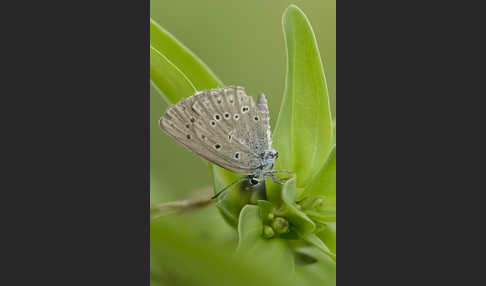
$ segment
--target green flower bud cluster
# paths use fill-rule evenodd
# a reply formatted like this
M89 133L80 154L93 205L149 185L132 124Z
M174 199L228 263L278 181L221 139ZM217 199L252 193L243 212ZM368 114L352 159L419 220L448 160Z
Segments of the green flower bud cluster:
M283 234L288 232L289 230L289 224L288 220L282 217L275 216L273 213L269 213L267 218L268 218L269 225L264 225L263 232L263 236L267 239L274 237L277 234Z

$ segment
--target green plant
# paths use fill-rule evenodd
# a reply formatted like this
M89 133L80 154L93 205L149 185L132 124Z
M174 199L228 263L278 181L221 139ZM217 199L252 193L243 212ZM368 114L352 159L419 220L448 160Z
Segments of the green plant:
M257 279L256 284L292 285L295 280L304 285L331 285L335 283L336 237L336 197L335 168L336 160L335 125L332 121L326 82L320 55L310 23L300 9L292 5L283 14L283 27L287 51L287 70L285 91L273 137L274 147L280 155L275 168L291 170L297 174L282 186L268 180L265 192L250 192L242 188L233 190L217 202L218 209L227 222L238 230L237 257L214 253L200 246L192 245L193 249L189 250L182 246L184 229L174 233L165 229L177 226L151 224L151 238L160 238L164 232L169 234L165 239L165 243L151 249L156 257L170 253L181 260L177 263L195 263L202 273L197 273L208 279L186 276L180 284L214 285L213 278L225 285L238 285L240 279L247 283L248 276L237 271L250 271ZM225 86L203 62L151 19L150 28L150 65L151 82L169 103L177 103L181 98L193 95L195 91ZM239 178L238 175L209 163L215 192ZM233 264L233 276L223 271L209 267L199 256L193 257L197 252L209 259ZM170 264L159 261L172 276L178 277L180 270ZM266 271L261 273L258 267L249 266L262 266ZM222 267L223 263L216 266Z

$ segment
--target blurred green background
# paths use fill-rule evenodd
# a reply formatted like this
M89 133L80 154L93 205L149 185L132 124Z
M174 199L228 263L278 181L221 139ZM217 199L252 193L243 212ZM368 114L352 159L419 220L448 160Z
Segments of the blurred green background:
M295 1L273 0L269 1L255 0L213 0L209 1L183 0L172 1L166 0L150 0L150 16L203 60L226 85L234 84L244 86L249 95L255 95L259 92L264 92L268 98L270 110L272 128L275 124L283 93L286 68L286 55L281 23L282 12L291 4L295 4L302 9L309 19L316 35L325 69L332 106L335 106L336 80L336 0L309 0ZM167 104L152 86L150 94L150 143L151 203L156 203L184 199L194 190L211 184L208 167L201 159L179 146L163 133L158 126L158 120L167 108ZM217 215L215 207L211 213Z

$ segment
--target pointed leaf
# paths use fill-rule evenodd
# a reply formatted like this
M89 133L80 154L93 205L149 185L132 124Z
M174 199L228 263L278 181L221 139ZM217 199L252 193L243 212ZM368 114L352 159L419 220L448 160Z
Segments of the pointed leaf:
M303 239L309 243L315 246L320 250L327 255L334 261L336 261L336 256L324 243L315 233L309 233L307 234L301 235L302 240Z
M336 120L334 120L333 123L333 137L332 135L333 140L332 141L332 145L336 145Z
M280 112L274 134L274 147L281 155L276 162L278 169L287 169L296 172L298 180L297 187L303 188L309 185L326 160L332 141L332 122L327 87L320 55L311 25L301 10L292 4L286 10L283 16L283 26L287 51L287 65L286 86Z
M329 222L325 223L323 228L317 234L317 235L328 247L331 251L331 252L336 254L336 222Z
M311 211L313 210L303 212L310 218L315 221L320 223L335 222L336 220L336 209L329 209L331 208L320 211Z
M298 249L297 248L297 253L307 255L305 256L311 257L318 261L314 263L305 265L300 265L296 267L296 281L295 285L336 285L336 263L327 256L314 247L303 247Z
M224 85L209 68L206 64L205 64L193 53L168 32L152 19L150 19L150 45L163 54L189 78L197 90L202 90L220 87Z
M324 203L326 208L336 208L336 146L334 145L329 156L327 161L321 169L316 177L315 181L302 193L299 199L306 198L311 198L317 196L324 196L325 198Z
M196 90L190 80L171 62L161 53L151 46L150 47L150 78L155 87L163 94L165 99L170 103L176 103L181 99L192 95Z

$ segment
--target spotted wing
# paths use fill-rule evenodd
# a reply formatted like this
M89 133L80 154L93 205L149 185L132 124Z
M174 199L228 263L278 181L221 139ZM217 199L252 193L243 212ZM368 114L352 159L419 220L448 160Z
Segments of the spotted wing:
M177 142L186 148L209 161L222 167L238 173L247 174L254 174L256 169L260 167L262 162L262 153L271 147L271 139L268 109L265 97L261 94L256 105L252 97L246 95L244 88L235 86L229 87L198 92L193 96L182 100L169 108L160 120L160 128Z

